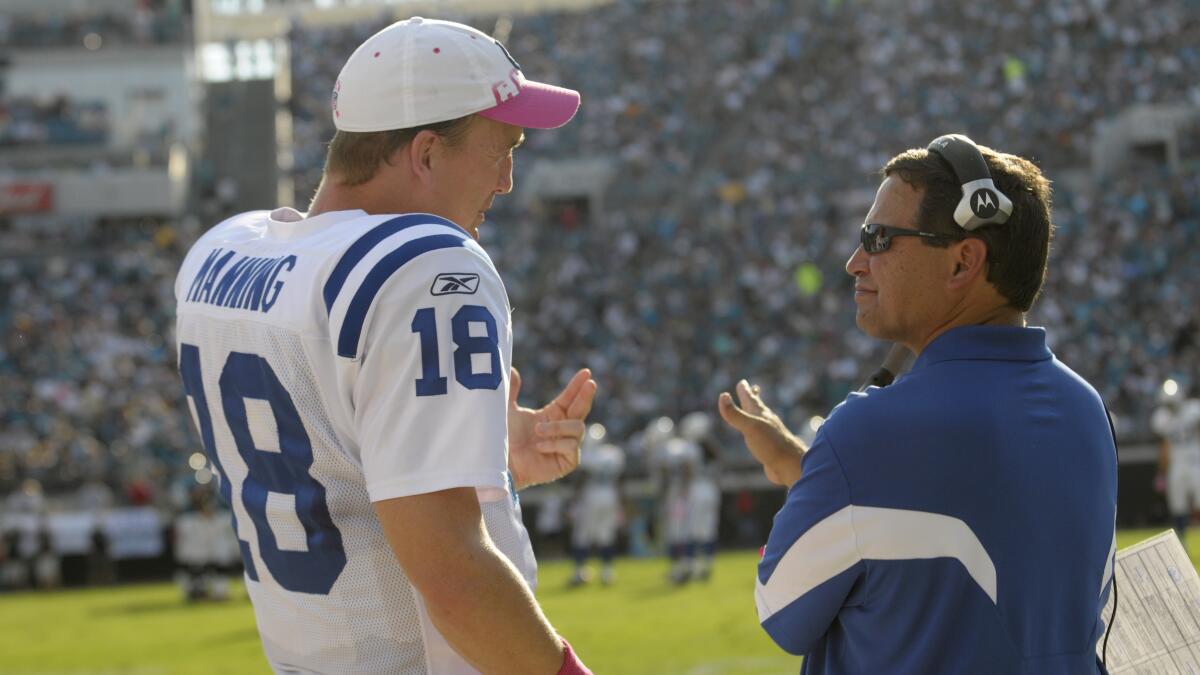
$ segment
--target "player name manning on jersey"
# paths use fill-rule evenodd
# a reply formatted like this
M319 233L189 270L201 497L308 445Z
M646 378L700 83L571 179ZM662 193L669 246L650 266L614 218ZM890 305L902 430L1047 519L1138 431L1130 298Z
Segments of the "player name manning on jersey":
M246 309L266 313L273 307L285 284L280 275L294 268L297 260L294 254L274 258L243 256L229 264L238 254L234 251L217 248L209 254L190 285L186 300L229 308Z

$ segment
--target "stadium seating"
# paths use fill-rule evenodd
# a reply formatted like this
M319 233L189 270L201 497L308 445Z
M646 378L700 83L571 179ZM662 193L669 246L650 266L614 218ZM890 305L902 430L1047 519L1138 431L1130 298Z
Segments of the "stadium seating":
M1088 174L1097 124L1133 104L1200 104L1200 21L1196 3L1003 0L984 4L936 0L900 3L829 0L711 2L703 12L684 0L621 0L586 12L516 16L507 46L530 74L582 90L585 104L575 123L555 132L532 132L518 156L517 187L539 158L610 157L619 165L601 210L582 220L500 199L482 233L507 282L515 314L514 362L522 369L528 401L546 399L580 364L594 368L602 390L594 414L620 440L654 416L708 408L743 375L757 381L794 426L836 404L882 356L883 348L854 329L850 280L842 269L885 159L947 131L965 131L982 143L1033 158L1050 176ZM166 244L136 231L120 255L103 258L81 244L98 235L76 229L71 247L51 242L52 254L0 261L0 491L27 475L64 487L82 479L84 466L146 461L162 485L191 476L182 458L197 445L175 377L171 344L173 271L194 232L167 225ZM1183 163L1056 185L1055 237L1047 286L1030 323L1047 326L1059 357L1094 383L1117 415L1123 437L1145 438L1153 394L1163 377L1200 370L1193 290L1200 281L1200 146L1183 144ZM332 134L328 97L339 66L355 46L383 24L374 22L334 28L293 27L291 41L297 206L303 208L319 177L324 143Z

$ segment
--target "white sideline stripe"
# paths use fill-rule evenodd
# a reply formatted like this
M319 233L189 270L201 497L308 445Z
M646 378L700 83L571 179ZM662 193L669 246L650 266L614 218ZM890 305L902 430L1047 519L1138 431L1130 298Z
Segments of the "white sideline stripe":
M972 530L962 520L941 514L926 512L850 505L830 515L805 532L783 555L767 583L757 582L755 596L760 623L826 581L843 572L861 560L900 560L946 558L957 559L994 604L997 600L997 577L994 563Z

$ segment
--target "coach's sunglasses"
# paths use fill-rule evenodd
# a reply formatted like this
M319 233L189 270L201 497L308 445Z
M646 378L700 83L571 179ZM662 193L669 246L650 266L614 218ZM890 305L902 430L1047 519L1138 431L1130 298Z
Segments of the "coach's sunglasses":
M874 223L866 223L861 226L860 233L860 242L865 252L869 254L881 253L889 249L893 237L904 236L914 236L928 239L947 240L954 241L962 238L957 236L926 231L908 229Z

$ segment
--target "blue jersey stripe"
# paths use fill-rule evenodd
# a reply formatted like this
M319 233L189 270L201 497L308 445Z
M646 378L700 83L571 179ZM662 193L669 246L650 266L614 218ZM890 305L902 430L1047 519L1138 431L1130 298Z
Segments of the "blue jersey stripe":
M356 291L350 303L340 329L337 350L339 356L354 359L357 355L357 348L367 313L380 289L393 274L409 261L421 254L440 249L466 246L466 240L456 235L445 234L428 236L413 240L401 246L381 259L367 275Z
M446 225L468 236L464 230L450 220L429 214L406 214L384 222L365 233L347 249L335 267L323 289L323 297L327 312L331 311L332 306L339 294L352 270L375 246L388 237L402 230L419 225L436 224Z

